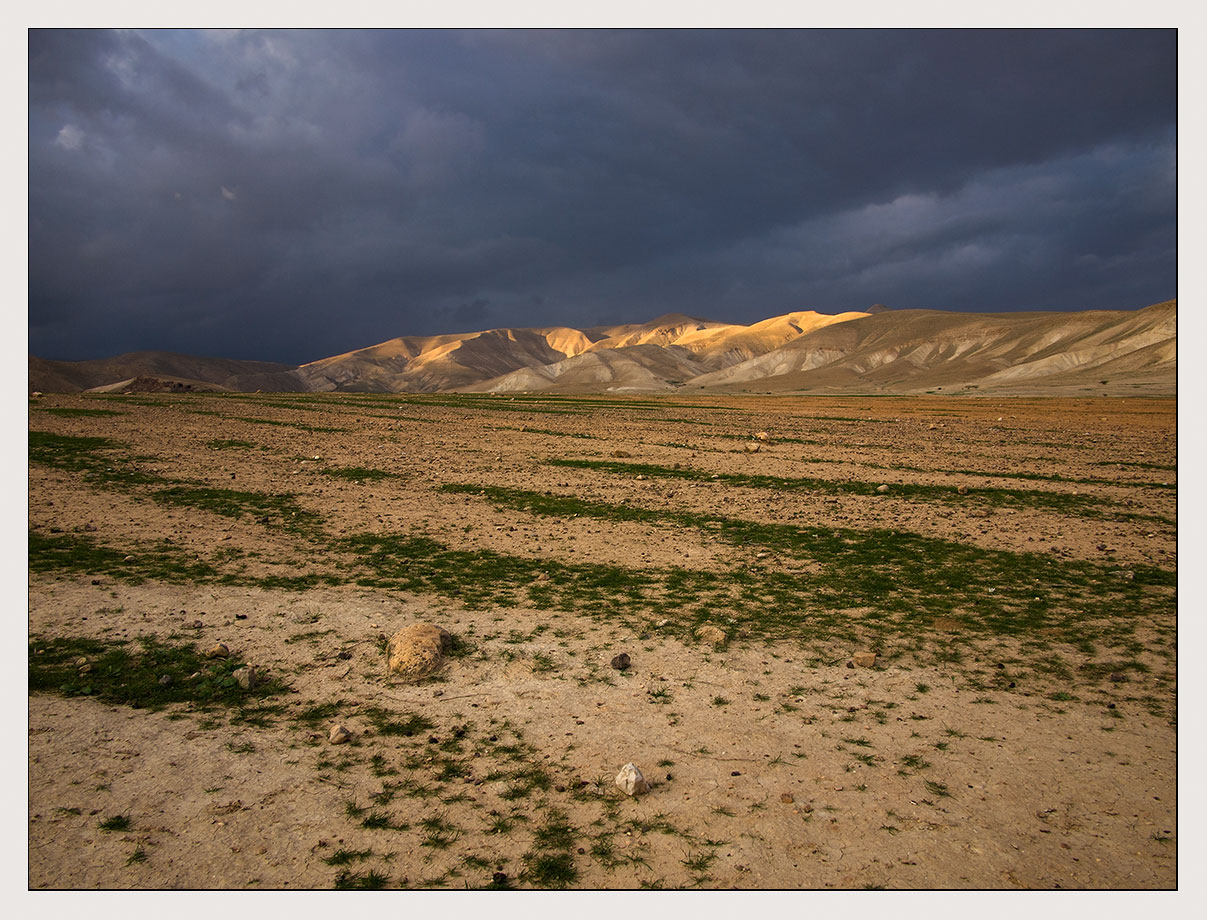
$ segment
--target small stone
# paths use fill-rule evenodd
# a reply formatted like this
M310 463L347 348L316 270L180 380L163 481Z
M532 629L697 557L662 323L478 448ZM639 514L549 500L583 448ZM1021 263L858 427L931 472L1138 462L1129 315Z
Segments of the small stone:
M856 667L871 668L875 666L877 658L876 653L864 651L855 653L852 657L852 662Z
M610 665L614 669L622 671L627 670L631 664L630 656L626 653L621 653L611 659Z
M781 794L781 802L785 804L794 804L794 798L792 794L788 793Z
M744 445L744 451L752 453L759 452L761 449L761 444L757 442L746 442Z
M727 635L724 631L717 627L712 625L704 625L697 628L694 633L696 638L708 643L718 646L724 643L727 639Z
M245 691L250 691L260 684L259 676L253 667L244 667L238 669L233 672L233 676L238 686Z
M218 643L208 650L206 654L207 659L229 658L230 653L228 646L222 643Z
M968 494L968 487L962 484L957 487L957 494L964 495Z
M199 629L203 628L203 622L198 619L194 619L191 624L191 627L195 629Z
M890 491L888 485L882 484L875 489L877 494L886 494Z
M769 441L769 434L765 431L760 431L755 433L754 437L757 441L765 442Z
M329 743L334 744L338 744L347 743L351 738L351 733L346 727L341 724L337 724L332 727L328 737Z
M640 770L631 762L624 765L620 770L615 779L616 785L628 795L633 796L649 793L649 786Z
M77 667L81 667L88 664L88 659L85 657L80 657L75 660L74 665Z
M166 674L161 676L158 680L158 685L166 687L172 683L172 677Z

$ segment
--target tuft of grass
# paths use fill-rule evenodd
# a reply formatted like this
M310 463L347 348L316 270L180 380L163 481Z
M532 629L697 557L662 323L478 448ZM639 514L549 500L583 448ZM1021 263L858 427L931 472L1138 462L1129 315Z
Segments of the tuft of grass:
M341 870L335 881L334 887L338 890L378 890L384 888L388 881L389 877L374 870L370 870L365 873L352 873L347 870Z
M423 847L430 847L434 849L446 849L455 841L460 834L460 829L447 820L446 815L438 814L422 819L418 825L424 829L424 837L419 845Z
M124 815L115 815L104 819L98 823L98 828L103 831L110 832L123 832L127 830L131 827L131 822L128 816Z
M360 826L366 829L401 829L394 824L391 815L387 812L375 809L364 814L361 818Z
M324 862L328 865L334 866L347 865L355 861L362 861L368 859L372 854L372 849L356 850L352 850L341 847L333 853L331 857L324 858Z
M529 853L524 856L525 876L534 886L549 888L563 888L577 880L578 872L574 864L573 857L568 853Z

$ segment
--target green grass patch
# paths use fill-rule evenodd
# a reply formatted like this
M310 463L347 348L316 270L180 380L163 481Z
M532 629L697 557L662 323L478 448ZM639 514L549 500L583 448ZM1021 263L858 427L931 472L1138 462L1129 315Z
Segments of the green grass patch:
M162 543L150 548L141 548L132 552L102 545L88 535L66 534L49 536L30 530L28 537L29 569L31 573L74 573L110 576L132 584L155 580L177 583L212 581L219 576L217 570L208 563L196 560L189 554L172 544Z
M779 560L807 564L804 572L740 566L726 573L669 568L639 570L525 559L484 551L455 553L423 538L358 537L353 549L392 586L453 593L480 603L531 603L544 608L667 618L681 628L695 628L717 609L741 609L741 627L749 636L829 640L924 635L938 617L962 626L943 641L949 646L980 637L1004 635L1032 638L1040 632L1124 644L1142 619L1169 624L1174 610L1175 573L1150 566L1135 567L1133 580L1120 579L1113 567L1037 554L987 549L902 531L837 529L760 523L711 515L587 501L570 496L454 483L443 487L446 492L476 495L499 505L534 514L642 522L658 528L687 528L746 549L758 545L774 551ZM863 607L857 624L843 611Z
M87 482L112 487L127 487L142 484L163 482L162 477L130 468L131 459L126 453L127 445L109 438L62 435L33 430L29 432L29 462L65 471L83 473Z
M276 526L294 533L313 533L321 528L322 517L298 505L293 495L243 491L203 486L182 485L152 492L151 497L160 503L191 507L230 518L250 517L262 524Z
M231 416L229 420L286 428L290 428L310 433L332 433L345 432L349 430L345 428L314 426L301 423L253 417ZM203 410L192 410L198 414L210 414L217 415L220 413L207 413Z
M544 461L551 466L587 469L623 475L638 475L725 484L736 487L767 489L779 492L803 491L811 493L842 494L877 497L878 482L832 480L803 477L780 477L754 474L712 473L703 470L601 460L551 458ZM1121 506L1116 502L1093 496L1035 490L996 488L979 488L963 496L952 486L894 483L889 485L889 497L967 504L1033 508L1064 514L1098 518L1106 516Z
M36 637L29 641L29 692L53 692L68 696L90 696L106 702L150 709L160 709L168 705L186 703L201 709L219 706L235 709L248 709L256 702L284 691L274 679L265 680L250 691L241 690L232 673L244 665L236 655L226 659L205 659L192 644L175 645L148 638L132 642L73 637L44 638Z
M368 707L361 710L361 714L365 716L370 720L378 734L386 736L394 736L409 737L432 730L436 724L423 716L411 713L398 713L378 707Z
M117 410L94 408L62 407L48 407L34 406L36 410L47 414L65 417L94 417L117 416L126 414Z
M400 474L393 472L378 469L362 467L326 467L320 470L323 474L350 481L378 481L393 478L400 478Z

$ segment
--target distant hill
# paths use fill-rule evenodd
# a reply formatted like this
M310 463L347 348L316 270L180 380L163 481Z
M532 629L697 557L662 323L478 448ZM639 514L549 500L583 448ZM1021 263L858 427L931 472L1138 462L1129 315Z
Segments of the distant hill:
M645 323L575 329L567 327L519 328L434 336L405 336L296 367L274 363L197 357L148 350L95 361L61 362L29 357L29 389L46 392L211 390L283 392L658 392L678 389L779 392L846 392L1173 393L1176 386L1176 300L1135 311L1038 312L987 314L921 310L890 310L878 304L866 311L832 315L803 310L748 325L721 323L673 313Z
M307 388L295 375L290 365L267 362L198 357L158 351L139 351L110 358L76 362L50 361L31 356L29 360L29 389L47 392L78 392L100 387L111 389L116 384L141 380L144 389L148 380L162 380L170 390L172 383L188 384L192 389L241 391L290 392L303 391Z

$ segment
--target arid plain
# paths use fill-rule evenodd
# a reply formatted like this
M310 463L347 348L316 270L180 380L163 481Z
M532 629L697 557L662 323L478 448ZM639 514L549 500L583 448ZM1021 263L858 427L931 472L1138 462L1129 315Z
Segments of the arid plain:
M30 568L29 881L31 888L634 887L779 888L1171 888L1176 886L1176 405L1166 398L672 396L654 397L195 393L43 396L30 400ZM412 684L389 676L384 640L416 621L448 629L454 649L436 675ZM629 761L644 771L651 791L629 798L612 781ZM231 675L252 665L263 682L243 691ZM348 743L329 743L334 724L352 732ZM202 657L221 642L230 658Z

